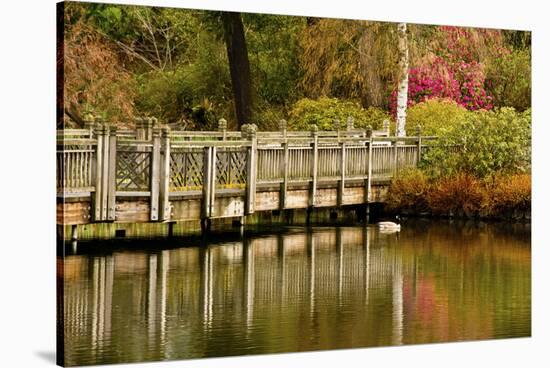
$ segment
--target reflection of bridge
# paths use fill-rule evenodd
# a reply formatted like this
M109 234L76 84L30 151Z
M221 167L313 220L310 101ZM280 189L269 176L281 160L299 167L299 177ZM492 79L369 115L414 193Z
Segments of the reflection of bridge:
M133 345L128 339L147 339L139 344L158 346L160 355L150 359L170 359L170 351L177 350L181 357L187 347L183 341L194 341L199 336L208 336L227 323L247 334L256 329L259 320L286 310L285 319L293 320L292 308L299 308L299 314L309 314L309 323L301 319L298 329L315 328L316 320L328 310L338 311L344 305L361 306L357 312L365 318L366 309L372 301L393 292L393 316L388 321L391 327L391 340L384 343L398 344L402 342L403 306L403 263L397 251L385 242L396 242L391 236L381 238L367 228L339 228L319 230L311 233L283 234L200 248L182 248L149 254L126 252L100 257L72 256L65 258L64 316L67 360L71 360L71 350L77 350L79 341L96 358L115 348L114 336L124 330L124 344ZM132 334L126 331L129 316L134 316ZM375 309L372 318L383 318ZM82 341L81 336L86 336L88 340Z
M430 137L389 137L389 128L379 131L353 129L351 123L345 131L327 131L297 132L287 131L283 123L279 132L255 132L255 126L245 125L242 132L227 132L222 122L220 132L171 132L166 128L154 127L152 119L138 119L137 130L119 130L99 123L89 129L59 131L57 156L58 224L73 225L100 222L134 223L145 222L169 222L199 220L207 227L213 218L242 217L259 211L284 210L355 205L382 201L385 185L397 171L417 165L424 141Z

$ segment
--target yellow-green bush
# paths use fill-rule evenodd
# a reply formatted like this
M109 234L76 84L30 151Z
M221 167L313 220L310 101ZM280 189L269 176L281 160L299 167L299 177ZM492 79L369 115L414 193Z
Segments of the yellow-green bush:
M519 113L514 108L499 108L491 111L480 110L466 113L465 120L439 131L438 138L434 147L429 149L423 157L422 167L432 176L445 176L454 175L461 172L466 172L481 178L501 173L510 174L529 172L531 165L531 109ZM450 152L449 147L461 148Z
M452 100L446 99L432 99L409 107L407 111L407 120L406 129L408 135L416 135L416 127L420 126L422 130L422 135L436 135L440 134L447 129L458 124L466 119L469 111Z
M494 99L495 106L510 106L522 111L531 107L531 59L530 50L526 49L524 50L515 50L507 54L491 59L487 66L487 77L486 81L487 89Z
M379 108L370 107L366 109L361 107L358 103L351 101L344 101L334 98L323 97L316 100L305 98L301 99L294 104L290 112L288 127L293 130L309 130L312 125L316 125L321 130L334 130L334 119L339 119L341 129L345 129L348 117L352 117L354 120L354 128L365 128L370 125L373 129L381 129L383 120L391 118L386 111Z

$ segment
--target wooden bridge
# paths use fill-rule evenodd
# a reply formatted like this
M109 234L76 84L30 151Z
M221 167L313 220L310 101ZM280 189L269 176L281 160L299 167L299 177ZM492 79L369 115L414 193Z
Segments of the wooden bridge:
M122 223L200 221L203 228L209 228L211 219L232 217L242 219L255 212L264 211L357 205L383 201L384 191L390 179L399 171L417 165L423 151L428 147L422 143L433 138L420 136L391 137L387 121L381 131L355 129L350 118L345 129L340 129L339 123L334 131L287 131L285 120L280 122L279 131L265 132L257 131L255 125L244 125L241 131L227 131L225 120L220 120L218 131L177 131L158 125L155 118L136 118L136 130L118 129L98 119L88 123L87 129L66 129L57 131L57 224L72 225L105 222Z

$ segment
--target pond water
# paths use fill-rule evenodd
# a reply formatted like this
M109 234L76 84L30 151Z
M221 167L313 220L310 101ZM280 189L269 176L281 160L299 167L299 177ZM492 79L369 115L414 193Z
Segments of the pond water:
M133 246L132 241L114 249L111 243L93 243L93 248L102 250L67 256L60 261L64 272L57 277L64 279L63 307L66 366L267 353L288 352L531 336L531 263L530 230L528 225L461 223L410 220L403 223L401 234L383 234L373 227L290 227L267 234L246 235L242 238L225 239L218 237L194 246L185 240L174 240L168 243Z

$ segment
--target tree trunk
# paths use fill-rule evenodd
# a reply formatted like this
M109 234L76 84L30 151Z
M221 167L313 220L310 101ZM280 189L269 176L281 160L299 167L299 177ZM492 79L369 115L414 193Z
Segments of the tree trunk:
M247 123L251 123L252 100L251 99L251 88L250 69L243 24L240 13L228 12L222 12L222 18L224 29L224 36L226 45L231 77L232 86L237 120L239 127Z
M397 99L397 111L396 134L398 136L406 136L406 115L408 92L408 71L409 57L407 37L407 28L406 23L399 23L397 27L398 29L398 41L399 63L399 79Z

